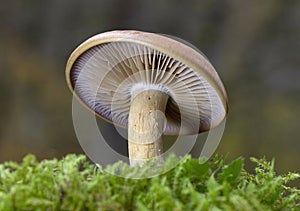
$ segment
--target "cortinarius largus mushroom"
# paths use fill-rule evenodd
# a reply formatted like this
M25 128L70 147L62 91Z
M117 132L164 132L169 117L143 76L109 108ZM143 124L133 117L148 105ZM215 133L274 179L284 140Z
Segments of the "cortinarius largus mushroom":
M96 35L85 41L71 54L66 67L66 78L69 87L83 104L99 116L119 126L128 127L128 144L130 165L141 165L150 158L157 158L163 161L162 134L177 135L197 134L215 127L225 118L227 111L227 95L221 80L211 64L203 55L193 48L169 37L152 33L136 31L112 31Z

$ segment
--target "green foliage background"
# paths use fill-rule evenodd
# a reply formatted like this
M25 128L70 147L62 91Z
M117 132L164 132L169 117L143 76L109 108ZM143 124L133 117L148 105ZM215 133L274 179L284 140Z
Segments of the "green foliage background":
M45 160L39 163L33 155L27 155L21 165L13 162L0 163L0 210L145 210L197 210L201 211L212 210L266 211L270 210L275 211L296 211L300 210L300 190L287 186L289 181L300 178L300 174L292 173L278 176L274 170L274 162L269 162L264 159L252 159L256 166L254 175L243 169L244 160L239 158L226 165L223 160L217 157L209 162L193 159L187 156L172 170L162 175L148 179L130 179L129 176L135 175L144 176L157 162L148 162L145 166L133 168L121 163L117 163L105 169L87 162L85 156L69 155L61 160ZM170 157L162 167L166 167L175 161L175 157ZM106 172L121 172L119 177Z
M174 35L192 43L205 53L221 76L229 95L229 113L225 133L217 152L221 154L229 153L230 159L240 156L247 157L254 156L261 157L265 155L270 159L276 157L279 172L286 172L290 170L300 171L299 155L300 95L299 71L300 33L299 19L300 1L296 0L255 0L251 1L229 0L219 1L215 0L191 1L167 0L154 1L131 0L101 0L97 1L65 0L44 0L8 1L0 0L0 49L0 161L9 160L19 160L30 151L40 158L60 157L70 152L83 153L76 139L72 124L71 109L71 96L65 84L64 71L66 60L73 49L87 38L97 33L114 29L136 29ZM116 141L116 146L126 154L126 146L114 133L110 133L111 139ZM102 123L104 129L110 131L110 127ZM193 153L197 155L198 149L194 149ZM246 167L253 165L246 161Z

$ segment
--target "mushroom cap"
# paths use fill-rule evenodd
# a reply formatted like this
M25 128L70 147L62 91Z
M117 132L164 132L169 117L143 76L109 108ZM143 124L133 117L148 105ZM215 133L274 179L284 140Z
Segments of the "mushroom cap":
M66 78L69 88L84 105L98 116L121 127L127 127L131 98L142 90L153 89L168 93L169 97L165 114L167 119L164 134L171 135L181 135L196 134L210 129L218 125L225 117L228 110L227 95L224 87L216 71L204 55L193 48L169 37L153 33L129 30L121 30L102 33L94 36L85 41L73 51L67 62L66 69Z

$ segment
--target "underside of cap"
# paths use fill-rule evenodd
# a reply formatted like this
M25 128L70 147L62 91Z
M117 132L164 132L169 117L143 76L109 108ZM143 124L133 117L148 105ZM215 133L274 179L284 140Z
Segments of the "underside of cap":
M199 132L205 131L219 124L226 115L227 109L227 97L223 95L224 88L220 80L212 83L216 78L216 74L214 71L212 76L208 78L206 73L215 69L202 71L209 65L203 66L198 65L196 70L192 68L180 60L173 57L155 48L145 45L140 42L129 42L116 39L109 42L99 43L93 41L94 37L74 51L68 62L66 73L68 82L71 89L75 91L76 96L90 109L103 118L120 126L127 127L128 123L128 117L131 99L135 94L147 89L156 90L169 94L169 100L167 104L166 113L167 122L164 133L172 135L179 134L195 134ZM217 87L220 83L222 87ZM194 53L195 50L190 49Z

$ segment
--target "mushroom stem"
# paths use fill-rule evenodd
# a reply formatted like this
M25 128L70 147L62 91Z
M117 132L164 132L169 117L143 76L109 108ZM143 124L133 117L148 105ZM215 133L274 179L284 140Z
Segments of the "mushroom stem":
M163 149L162 136L164 129L166 119L165 116L165 111L168 99L168 95L166 93L156 90L147 90L132 96L131 103L129 114L128 125L128 145L130 165L132 166L137 165L142 166L145 162L151 158L157 158L161 162L163 162L163 156L162 158Z

